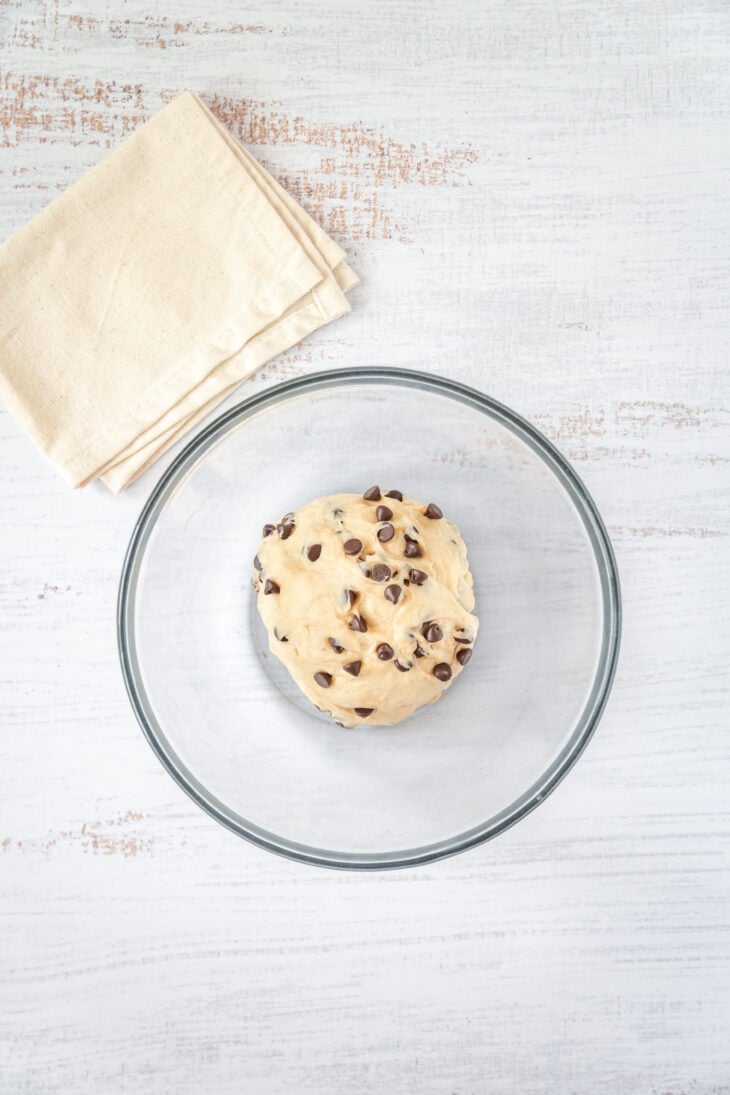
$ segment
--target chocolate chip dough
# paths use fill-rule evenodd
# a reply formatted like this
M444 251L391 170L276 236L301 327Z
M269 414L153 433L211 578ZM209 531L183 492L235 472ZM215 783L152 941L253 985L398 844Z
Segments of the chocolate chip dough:
M263 529L263 537L253 564L258 609L269 634L270 650L282 661L305 696L345 727L395 724L424 704L435 702L470 660L479 624L471 611L474 607L473 584L464 543L456 526L444 517L438 505L407 499L396 489L383 495L377 486L360 495L345 493L318 498Z

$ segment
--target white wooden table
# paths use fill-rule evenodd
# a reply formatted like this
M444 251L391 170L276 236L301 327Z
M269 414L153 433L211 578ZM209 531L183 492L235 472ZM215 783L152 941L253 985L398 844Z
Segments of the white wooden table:
M451 0L450 4L389 0L160 1L157 14L139 0L3 0L0 4L0 236L7 236L173 94L194 88L342 243L361 278L350 314L260 372L240 395L284 378L344 364L408 364L447 374L484 389L529 417L563 448L591 489L613 535L623 581L626 637L608 713L584 758L552 797L507 835L461 857L414 871L363 877L308 868L269 856L223 830L188 801L159 765L137 727L122 686L113 631L116 586L128 534L165 460L120 498L98 486L72 493L42 460L8 414L0 415L0 679L2 722L0 826L0 1093L118 1095L125 1093L441 1095L707 1095L730 1091L730 886L728 880L728 534L730 530L730 386L728 372L730 249L730 8L725 0Z

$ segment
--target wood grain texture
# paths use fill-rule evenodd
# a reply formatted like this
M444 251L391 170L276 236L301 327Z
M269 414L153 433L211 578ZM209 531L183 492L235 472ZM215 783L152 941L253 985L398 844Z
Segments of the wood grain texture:
M471 1095L494 1091L524 1095L715 1095L730 1091L730 885L728 881L730 390L728 376L730 9L724 0L557 0L338 3L163 0L154 16L139 1L1 0L0 5L0 237L12 232L175 93L192 87L344 245L363 283L352 293L353 312L259 372L242 392L317 369L372 363L416 365L485 389L535 421L575 463L610 525L622 574L626 622L619 676L601 729L575 771L539 810L492 844L445 863L396 875L361 877L306 869L250 848L198 812L163 772L135 726L118 671L113 623L117 579L131 526L165 461L118 498L97 486L73 494L53 475L9 416L1 414L0 665L2 744L0 811L0 1091L5 1095L120 1095L156 1092Z

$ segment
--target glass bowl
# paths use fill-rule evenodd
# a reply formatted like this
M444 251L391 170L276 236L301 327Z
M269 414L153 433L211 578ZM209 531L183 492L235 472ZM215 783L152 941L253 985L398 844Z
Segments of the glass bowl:
M263 847L302 861L333 867L371 869L415 865L459 852L493 837L523 817L551 792L583 751L602 713L615 671L620 633L620 595L615 560L604 525L584 485L557 450L525 420L487 396L444 378L401 369L357 368L314 375L272 387L222 415L191 442L161 478L137 522L124 563L119 595L118 630L123 675L135 713L151 745L169 772L196 802L231 830ZM249 578L262 526L317 496L343 491L361 492L374 483L438 505L461 529L469 554L481 627L471 663L439 700L396 727L342 729L318 713L299 693L268 649Z

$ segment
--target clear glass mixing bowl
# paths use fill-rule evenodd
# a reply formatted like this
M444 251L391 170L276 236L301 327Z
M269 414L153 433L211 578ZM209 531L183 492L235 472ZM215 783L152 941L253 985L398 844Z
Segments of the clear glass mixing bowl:
M133 708L150 743L170 773L201 807L237 833L278 853L325 866L367 869L412 865L459 852L496 835L532 810L557 784L584 749L603 710L614 674L619 643L620 601L616 564L604 526L587 491L567 462L537 430L504 406L455 382L418 372L364 367L311 376L266 390L223 415L191 442L160 480L134 529L121 578L118 623L122 668ZM435 503L460 527L469 552L481 627L471 663L441 699L396 727L341 730L302 699L268 649L250 584L251 564L263 525L317 496L342 491L360 492L374 483Z

